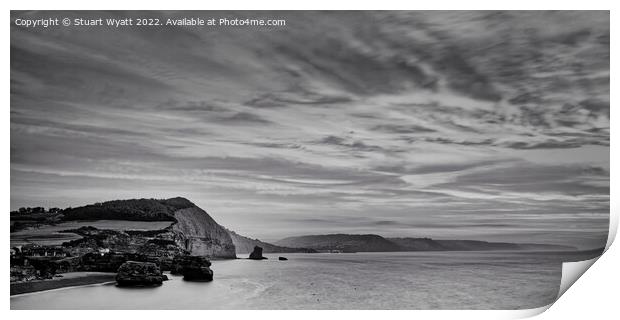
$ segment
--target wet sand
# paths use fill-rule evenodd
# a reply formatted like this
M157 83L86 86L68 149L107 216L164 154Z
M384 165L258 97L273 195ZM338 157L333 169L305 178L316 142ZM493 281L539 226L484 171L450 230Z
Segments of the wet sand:
M94 272L72 272L68 273L62 274L63 277L56 277L52 279L44 280L39 280L23 282L10 283L10 296L21 294L69 287L96 284L110 282L114 282L115 280L116 273Z

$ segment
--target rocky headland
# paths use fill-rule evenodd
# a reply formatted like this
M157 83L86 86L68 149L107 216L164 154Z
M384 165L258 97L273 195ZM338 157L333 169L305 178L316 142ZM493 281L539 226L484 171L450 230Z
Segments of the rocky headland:
M196 281L210 281L214 278L209 259L235 259L237 252L248 252L258 245L267 252L317 252L311 249L283 247L242 236L219 225L208 213L185 198L178 197L169 199L137 199L108 201L79 207L62 209L26 208L11 212L11 232L27 233L31 230L35 231L45 227L66 224L73 221L86 226L58 231L50 236L61 238L62 234L71 235L72 240L63 242L59 245L42 245L34 243L11 248L11 283L18 283L56 278L57 274L83 272L118 273L123 285L144 282L158 282L153 266L160 272L167 271L183 275L185 280ZM140 226L141 221L150 226L156 221L170 222L169 226L159 229L123 229L123 220L127 225ZM120 228L114 229L98 228L98 221L119 221ZM135 278L139 275L146 277L144 281L132 281L130 275Z
M73 208L46 210L42 208L24 208L11 214L11 231L27 232L31 228L34 232L40 228L75 221L97 225L97 221L104 220L128 221L134 226L143 220L147 224L156 221L171 221L169 227L156 230L120 230L102 229L92 226L63 230L52 235L59 236L64 233L75 235L77 239L64 242L60 245L28 244L11 248L11 282L18 282L51 279L57 274L69 272L117 272L122 265L128 261L153 264L162 271L171 270L174 257L185 256L194 256L203 257L206 261L187 267L187 278L206 280L212 279L212 271L207 267L211 263L206 259L236 259L235 247L227 230L216 222L209 214L185 198L172 198L163 200L146 199L116 200Z
M156 238L165 241L173 241L177 247L184 250L193 255L207 256L213 258L236 258L235 247L226 229L220 225L206 212L185 198L178 197L164 200L148 199L118 200L62 210L63 220L95 220L99 219L114 220L149 221L172 221L172 227L164 230ZM134 234L137 237L148 237L149 234Z

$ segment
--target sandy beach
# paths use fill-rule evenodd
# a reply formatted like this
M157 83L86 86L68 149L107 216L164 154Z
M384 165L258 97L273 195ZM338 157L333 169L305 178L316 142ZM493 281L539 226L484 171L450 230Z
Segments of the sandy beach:
M111 282L115 281L116 273L96 272L71 272L62 274L62 277L56 277L52 279L23 282L10 283L10 296L21 294L69 287L102 283Z

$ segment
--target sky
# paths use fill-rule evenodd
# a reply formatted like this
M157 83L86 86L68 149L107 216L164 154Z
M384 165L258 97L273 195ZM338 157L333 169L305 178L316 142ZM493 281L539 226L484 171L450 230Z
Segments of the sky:
M609 12L558 12L403 12L11 12L12 19L53 17L88 18L156 17L160 19L190 17L286 19L286 27L68 27L28 28L11 25L11 209L25 206L68 207L116 199L186 197L208 212L219 223L242 234L268 242L294 235L337 233L372 233L381 235L563 244L586 248L605 246L609 216Z

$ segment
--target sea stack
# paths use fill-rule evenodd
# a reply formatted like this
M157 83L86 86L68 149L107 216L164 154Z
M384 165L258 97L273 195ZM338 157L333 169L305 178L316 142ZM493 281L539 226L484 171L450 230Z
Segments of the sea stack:
M256 260L260 260L267 259L265 256L264 258L262 254L263 250L264 249L258 246L255 246L252 253L250 254L249 259Z
M209 267L211 266L211 262L205 257L199 256L176 256L173 261L171 271L172 274L180 274L184 276L183 279L190 281L213 281L213 271Z

